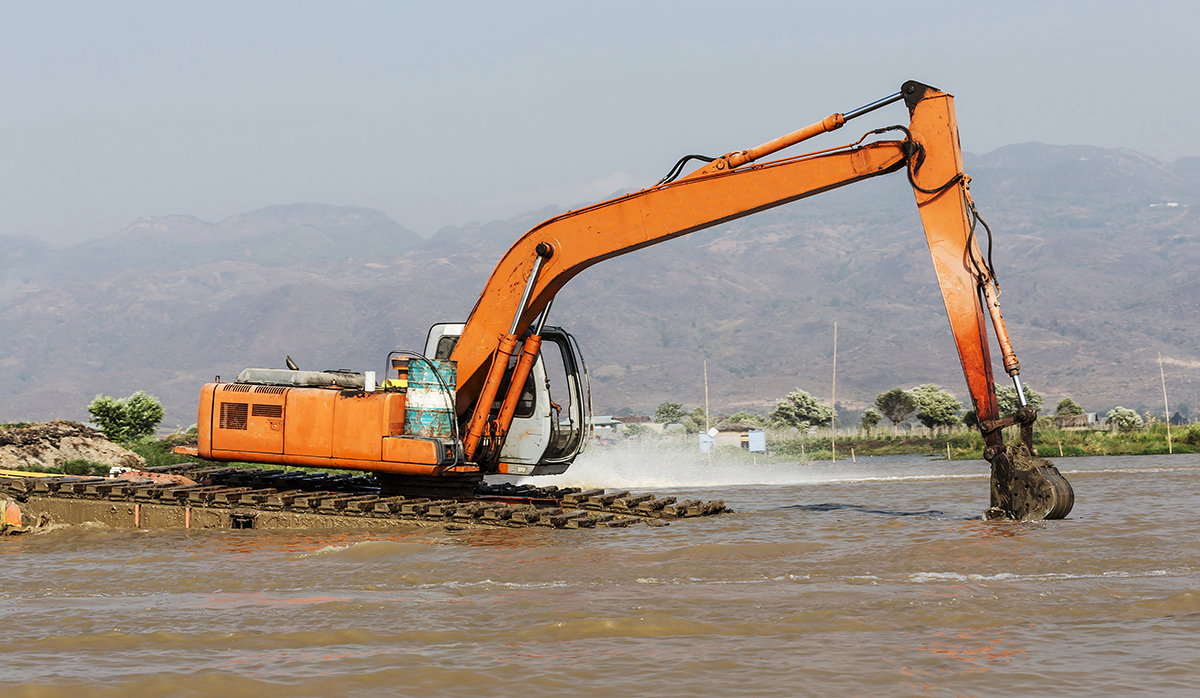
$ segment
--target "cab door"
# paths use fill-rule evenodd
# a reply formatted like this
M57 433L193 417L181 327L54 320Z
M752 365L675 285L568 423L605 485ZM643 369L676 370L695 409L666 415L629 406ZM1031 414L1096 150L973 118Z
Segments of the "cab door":
M570 334L558 327L548 327L543 329L541 353L532 369L501 454L501 461L509 465L508 472L537 475L562 473L585 448L590 427L590 409L586 370L578 345ZM533 405L526 405L526 396L531 396ZM529 470L513 466L533 466Z
M545 327L543 331L541 352L531 369L500 455L500 461L507 466L507 472L515 474L557 474L565 471L586 446L590 425L589 387L585 365L577 343L571 335L558 327ZM426 356L434 358L449 358L463 329L463 324L439 324L431 328L426 345ZM498 395L503 396L507 391L507 380L502 383ZM492 406L493 414L499 413L499 398ZM519 349L510 362L510 372L519 354Z

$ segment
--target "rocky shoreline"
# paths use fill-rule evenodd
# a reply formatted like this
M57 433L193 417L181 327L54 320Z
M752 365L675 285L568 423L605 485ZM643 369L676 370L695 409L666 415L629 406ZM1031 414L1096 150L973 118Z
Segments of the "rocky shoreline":
M0 470L43 470L57 468L70 461L80 460L107 465L138 469L145 467L145 458L112 442L101 432L76 422L61 420L12 428L0 428Z

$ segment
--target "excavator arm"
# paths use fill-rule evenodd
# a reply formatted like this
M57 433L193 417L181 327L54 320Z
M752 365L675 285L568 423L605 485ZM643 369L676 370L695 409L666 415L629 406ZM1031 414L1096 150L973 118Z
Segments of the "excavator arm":
M1031 442L1036 411L1025 407L1012 417L999 416L989 353L987 315L991 317L1006 369L1021 392L1018 364L1000 314L996 281L974 238L977 218L963 169L952 96L916 82L907 82L897 94L846 115L838 114L758 147L718 157L685 177L552 218L529 231L508 250L493 272L467 322L452 357L457 364L457 411L465 427L464 448L467 461L483 461L493 457L511 422L513 394L524 381L537 349L540 331L555 295L574 275L603 260L869 178L904 170L912 184L959 355L993 470L990 518L1064 518L1073 504L1072 488L1051 464L1037 457ZM910 110L910 126L880 129L847 146L761 163L758 159L819 134L840 128L846 121L902 99ZM1021 442L1005 448L1002 427L1021 424ZM871 135L902 133L902 139L864 142ZM510 361L523 341L525 349L507 380ZM499 395L506 381L510 395ZM499 412L491 407L503 398Z
M901 90L911 114L910 136L915 143L907 167L967 384L985 443L985 458L992 465L990 518L1044 519L1065 517L1074 505L1073 489L1054 466L1038 457L1032 443L1032 426L1038 411L1026 404L1020 377L1020 367L1000 312L998 286L989 264L981 254L974 236L978 218L963 169L953 97L912 81ZM999 414L993 379L985 314L990 315L1006 372L1013 381L1022 407L1013 415L1003 419ZM1017 424L1021 425L1019 443L1004 448L1002 427Z

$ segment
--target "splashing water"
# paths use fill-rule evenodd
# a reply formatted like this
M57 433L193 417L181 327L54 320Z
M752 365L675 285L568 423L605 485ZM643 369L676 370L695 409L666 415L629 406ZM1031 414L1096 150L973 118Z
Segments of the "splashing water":
M760 456L757 464L751 455L737 451L715 451L711 460L691 445L677 442L631 442L591 449L582 456L563 475L522 478L518 482L543 486L621 488L721 487L736 485L793 485L884 480L935 480L988 477L986 466L982 461L935 461L926 456L892 456L877 458L865 458L807 462L769 460Z

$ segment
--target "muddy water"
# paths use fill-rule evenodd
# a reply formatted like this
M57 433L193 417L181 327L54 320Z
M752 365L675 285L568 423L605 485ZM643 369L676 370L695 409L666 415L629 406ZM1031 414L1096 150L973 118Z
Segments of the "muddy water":
M74 528L0 541L0 615L5 640L0 676L4 696L161 695L281 696L368 695L675 696L680 695L825 696L1195 695L1200 681L1200 456L1064 459L1059 464L1078 492L1075 512L1067 521L1012 524L978 521L986 502L985 464L899 457L799 466L708 465L688 453L608 451L580 463L565 480L725 499L739 514L656 529L415 531L385 535L238 531L138 532Z

